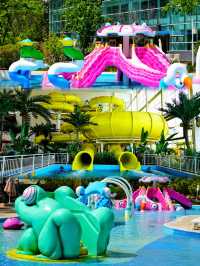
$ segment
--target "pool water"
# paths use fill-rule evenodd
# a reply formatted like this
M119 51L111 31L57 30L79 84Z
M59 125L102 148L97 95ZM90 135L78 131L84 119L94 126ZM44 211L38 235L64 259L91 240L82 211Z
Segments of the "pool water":
M200 215L200 207L196 207L191 210L176 212L136 212L130 220L126 223L124 222L123 211L115 211L115 225L111 232L110 245L109 243L107 257L103 258L91 259L81 262L81 265L89 265L93 266L102 265L116 265L120 266L124 265L145 266L155 266L156 264L159 266L199 266L200 254L199 250L200 244L200 237L178 234L172 234L172 231L166 230L163 224L179 216L185 215ZM3 231L1 228L0 235L0 266L28 266L54 265L49 263L36 263L24 261L14 261L7 258L5 254L6 250L16 247L19 238L23 231ZM80 265L80 263L74 262L68 263L73 266ZM58 263L57 265L63 265L63 263Z
M116 80L116 73L114 72L103 72L97 79L95 83L92 86L93 89L99 89L103 90L112 89L125 89L129 88L129 89L133 88L136 89L140 89L145 87L135 82L130 82L130 83L126 85L122 82ZM14 89L20 86L20 83L12 80L0 80L0 89L4 89L2 88L9 89ZM41 85L43 77L44 76L37 74L38 75L34 74L35 75L32 75L30 80L31 88L36 89L41 89Z

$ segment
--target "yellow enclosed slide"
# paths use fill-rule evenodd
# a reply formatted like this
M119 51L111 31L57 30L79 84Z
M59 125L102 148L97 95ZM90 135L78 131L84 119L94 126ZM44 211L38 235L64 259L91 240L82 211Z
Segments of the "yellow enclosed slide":
M94 146L91 144L84 144L81 151L77 153L73 161L72 166L72 170L87 170L92 171L93 169L94 154L95 150Z
M52 92L47 95L50 97L50 101L47 105L47 103L42 104L45 108L51 110L61 112L73 112L74 110L74 106L77 105L81 105L82 103L80 97L73 95L57 92Z
M168 127L166 122L164 118L160 115L155 113L143 112L103 112L101 113L97 113L91 118L91 122L98 124L96 125L90 125L90 129L85 134L89 139L94 140L98 139L99 140L103 139L110 140L113 142L116 140L122 143L132 140L136 141L140 139L142 128L144 128L144 130L149 132L148 139L149 142L153 142L158 141L163 129L165 136L168 131Z
M50 140L49 138L50 142L55 143L61 143L70 142L74 142L75 138L76 138L75 134L71 133L73 134L67 134L56 132L52 132L51 134L51 138ZM44 135L40 135L36 137L35 138L35 142L36 144L40 144L45 138L45 136ZM85 141L86 139L81 133L79 136L80 141Z
M116 111L124 111L125 109L125 104L123 100L113 96L101 96L93 98L89 101L89 104L92 110L94 110L94 109L98 111L99 109L99 105L106 104L110 105L109 106L109 112Z
M122 150L121 146L116 144L117 145L111 145L110 151L111 150L115 155L115 156L119 163L120 169L120 171L131 170L140 170L141 168L141 167L140 163L135 155L135 154L132 153L128 151L122 151Z

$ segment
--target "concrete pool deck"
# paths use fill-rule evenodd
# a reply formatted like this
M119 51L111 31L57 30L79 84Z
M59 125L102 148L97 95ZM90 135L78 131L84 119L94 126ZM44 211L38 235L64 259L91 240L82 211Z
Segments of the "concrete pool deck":
M189 216L184 216L180 217L175 220L172 221L165 224L163 225L168 229L170 229L174 231L175 232L181 232L191 234L195 234L199 236L200 238L200 230L194 230L194 225L192 221L195 219L200 217L199 215L187 215Z

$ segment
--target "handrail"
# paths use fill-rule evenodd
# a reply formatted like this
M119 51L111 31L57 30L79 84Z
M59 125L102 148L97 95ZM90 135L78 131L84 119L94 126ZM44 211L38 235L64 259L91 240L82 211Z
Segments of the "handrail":
M143 165L156 165L164 167L171 169L175 169L180 172L184 172L193 174L198 175L200 174L200 157L198 156L186 156L170 155L166 155L148 154L144 154L143 163Z
M66 165L69 161L69 154L67 153L49 153L47 154L38 154L26 155L4 156L0 157L0 183L3 183L3 179L9 177L14 177L31 173L33 174L34 173L36 169L40 168L57 163L66 163Z

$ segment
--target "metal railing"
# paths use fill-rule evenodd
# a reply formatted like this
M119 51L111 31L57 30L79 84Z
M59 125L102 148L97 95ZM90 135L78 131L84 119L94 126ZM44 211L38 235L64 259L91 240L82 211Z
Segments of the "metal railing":
M33 173L36 169L44 167L50 165L58 163L67 164L69 161L69 157L68 153L51 153L47 154L40 154L26 155L8 156L4 156L0 157L0 182L3 182L3 179L7 177L11 177L23 175L30 173Z
M200 175L200 157L184 156L168 155L162 156L154 154L146 154L144 155L143 164L146 165L156 165L165 167L178 170L179 171L191 173L196 175Z

